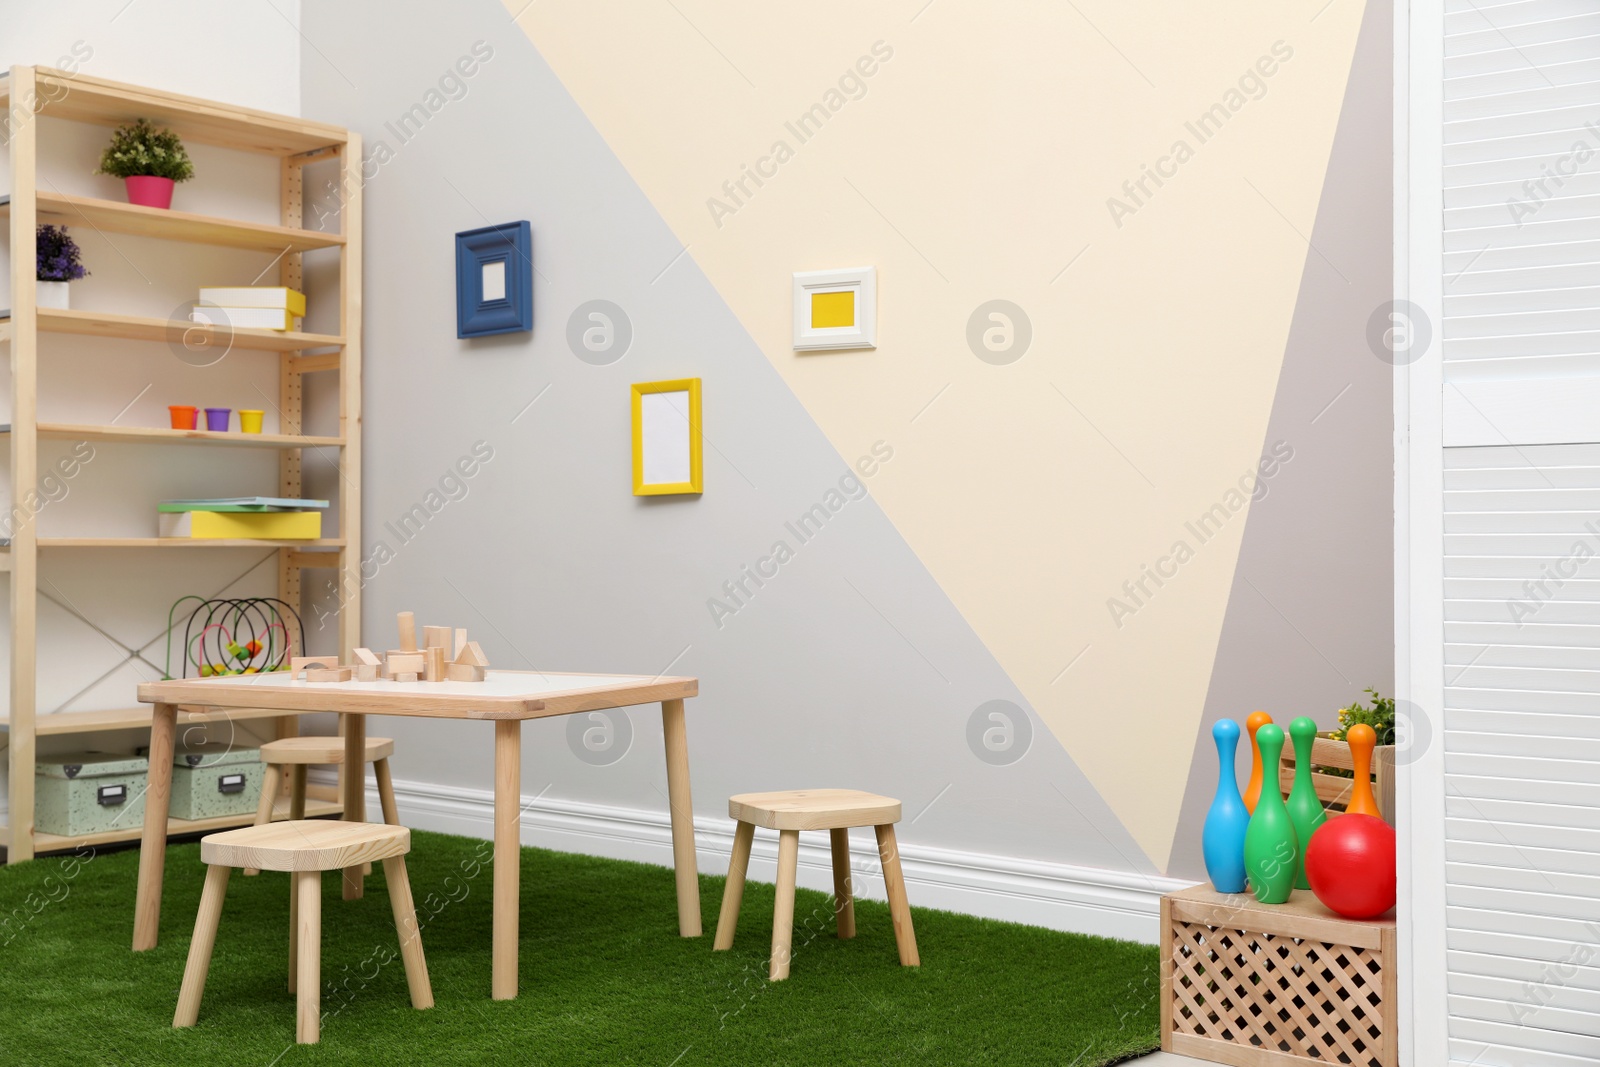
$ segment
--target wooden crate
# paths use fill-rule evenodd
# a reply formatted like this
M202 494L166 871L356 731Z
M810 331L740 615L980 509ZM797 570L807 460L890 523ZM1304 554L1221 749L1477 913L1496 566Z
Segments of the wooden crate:
M1353 758L1347 742L1320 737L1314 739L1312 757L1312 779L1318 796L1333 813L1343 811L1353 787L1353 778L1322 773L1315 768L1335 768L1354 772ZM1372 761L1372 786L1385 821L1394 826L1395 792L1395 746L1379 746L1374 749ZM1295 755L1292 745L1285 744L1279 770L1281 790L1286 795L1291 791L1295 775Z
M1162 1050L1237 1067L1346 1064L1355 1067L1398 1067L1396 932L1393 917L1357 922L1334 915L1306 891L1296 891L1286 905L1263 905L1247 894L1222 894L1204 884L1163 896L1161 962Z

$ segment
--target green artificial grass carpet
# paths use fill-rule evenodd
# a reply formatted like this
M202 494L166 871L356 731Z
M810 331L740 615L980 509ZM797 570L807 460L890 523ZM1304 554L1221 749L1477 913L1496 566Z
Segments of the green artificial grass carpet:
M682 1067L710 1064L1004 1064L1096 1067L1156 1049L1158 1042L1157 949L925 909L912 906L922 966L900 968L886 905L858 900L856 939L837 940L829 897L802 889L797 896L792 977L776 985L765 981L774 893L771 884L748 883L734 949L710 951L724 880L701 876L704 937L678 937L672 874L666 868L532 849L522 851L520 996L504 1003L489 998L492 870L488 842L416 831L408 861L436 1007L420 1013L410 1007L381 868L369 879L363 900L344 902L336 873L323 876L322 1043L294 1045L295 1000L287 991L288 875L231 876L198 1026L174 1031L171 1024L204 874L197 843L169 848L159 947L143 954L130 951L138 851L47 858L0 870L0 1063L12 1067L185 1064L245 1067L303 1064L523 1064Z

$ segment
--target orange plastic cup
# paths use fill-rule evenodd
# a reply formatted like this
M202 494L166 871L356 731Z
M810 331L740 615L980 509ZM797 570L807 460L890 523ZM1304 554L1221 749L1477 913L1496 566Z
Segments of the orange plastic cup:
M238 413L240 420L240 428L243 433L261 434L264 410L240 409Z
M194 406L168 406L172 429L193 430L197 428L198 409Z

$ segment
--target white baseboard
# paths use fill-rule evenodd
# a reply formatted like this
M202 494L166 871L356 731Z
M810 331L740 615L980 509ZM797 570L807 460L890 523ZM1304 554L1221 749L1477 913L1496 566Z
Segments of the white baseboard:
M902 863L912 907L930 907L1062 930L1151 943L1158 941L1160 895L1192 885L1184 880L908 844L900 840ZM524 845L671 866L670 822L665 811L630 809L548 798L524 798L520 837ZM413 828L487 839L492 837L493 792L398 780L394 784L402 821ZM725 874L732 843L732 822L726 819L696 818L697 867L704 873ZM831 858L826 837L818 833L801 836L798 882L803 887L832 892ZM883 886L876 847L865 830L852 834L852 864L859 897L883 900ZM749 874L755 880L775 880L777 836L762 831L755 838ZM378 811L375 793L368 798L369 811ZM715 923L715 913L706 911L707 930Z

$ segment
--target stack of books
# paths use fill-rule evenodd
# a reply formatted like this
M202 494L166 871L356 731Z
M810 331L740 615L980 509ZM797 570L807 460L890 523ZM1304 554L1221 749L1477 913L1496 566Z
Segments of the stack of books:
M258 328L289 331L294 329L294 319L305 315L305 295L288 287L249 286L237 287L200 288L199 303L190 313L191 322L238 328Z
M315 540L321 537L322 509L329 507L326 500L260 497L238 497L163 501L158 508L160 537L174 538L217 539Z

